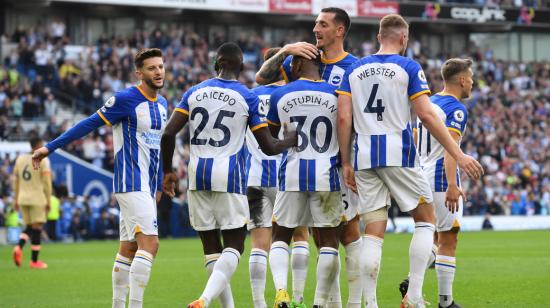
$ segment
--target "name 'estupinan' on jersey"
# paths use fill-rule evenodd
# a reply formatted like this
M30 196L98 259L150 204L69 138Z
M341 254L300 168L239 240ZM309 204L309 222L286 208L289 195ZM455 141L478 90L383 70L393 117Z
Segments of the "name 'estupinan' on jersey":
M261 127L266 127L267 123L258 113L259 98L238 81L214 78L205 81L189 89L183 96L175 111L189 115L190 141L190 159L188 167L190 190L202 190L246 194L246 157L245 136L247 125L253 131Z
M430 92L423 70L418 63L411 59L394 54L390 55L375 55L365 57L351 65L344 76L343 81L336 93L352 96L353 108L353 121L356 134L354 144L354 165L356 170L366 169L389 166L414 167L419 166L419 162L414 144L411 125L410 108L410 101L423 94L429 94Z
M337 99L334 92L336 88L322 80L317 81L300 78L300 79L274 91L271 96L271 106L267 118L270 124L277 125L288 123L294 126L298 135L298 146L283 153L279 174L279 191L339 191L340 187L337 164L338 160L338 146L336 134Z

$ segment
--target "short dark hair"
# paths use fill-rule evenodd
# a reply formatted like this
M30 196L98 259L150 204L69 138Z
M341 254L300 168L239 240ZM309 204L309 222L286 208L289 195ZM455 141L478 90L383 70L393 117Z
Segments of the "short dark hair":
M157 48L145 48L147 49L142 49L138 51L134 58L134 64L137 69L138 69L142 68L145 60L150 58L157 57L163 57L163 54L161 50Z
M320 11L323 13L331 13L335 14L334 19L336 22L344 25L344 37L346 37L351 25L351 21L349 16L346 11L340 8L334 7L326 7L328 8L324 8Z
M43 141L40 137L36 136L32 136L29 141L30 144L32 149L34 149Z
M235 70L240 69L243 60L243 56L242 51L239 46L235 43L231 42L226 42L219 47L217 51L217 65L221 68L231 70Z
M264 61L266 61L272 57L281 50L281 47L274 47L267 49L264 53Z
M445 82L449 81L456 75L465 71L469 69L473 63L472 59L451 58L444 62L441 69L441 73L442 77Z

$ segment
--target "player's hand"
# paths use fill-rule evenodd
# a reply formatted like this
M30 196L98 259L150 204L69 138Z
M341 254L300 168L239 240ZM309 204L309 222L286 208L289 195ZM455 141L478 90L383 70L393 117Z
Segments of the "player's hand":
M464 154L458 161L457 159L457 164L459 165L460 169L465 171L469 177L476 180L480 178L484 173L483 167L482 167L480 163L476 161L473 157Z
M177 177L174 171L170 172L164 173L162 186L162 191L170 197L173 198L175 195L175 185L177 181Z
M315 58L319 55L319 51L315 45L305 42L298 42L296 43L288 44L283 47L283 51L284 51L286 55L300 56L310 60Z
M42 147L36 150L35 150L32 156L32 164L34 169L37 170L40 168L40 161L49 155L49 151L46 147Z
M162 191L157 191L156 194L155 199L156 197L156 203L158 204L160 202L162 195Z
M345 185L355 193L357 193L357 188L354 173L354 171L352 167L349 163L344 163L342 166L342 172L344 180Z
M456 185L448 185L448 187L446 191L446 196L445 205L451 213L454 213L459 211L459 198L462 197L464 202L466 202L466 196L462 189Z
M290 142L292 147L297 146L298 141L297 132L295 129L289 129L288 125L285 121L283 124L283 137L284 139L289 141Z

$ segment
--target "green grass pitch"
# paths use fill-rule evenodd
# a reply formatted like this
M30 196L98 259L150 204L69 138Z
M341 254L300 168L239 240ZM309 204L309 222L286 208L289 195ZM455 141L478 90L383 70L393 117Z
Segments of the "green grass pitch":
M550 307L550 231L530 231L526 232L479 232L460 234L457 274L455 278L454 297L465 307ZM0 307L109 307L111 296L111 270L117 246L116 241L43 245L41 256L51 267L44 271L28 269L30 251L28 245L24 251L24 265L19 269L14 266L11 259L11 246L0 247ZM199 239L180 239L176 240L162 240L159 254L155 261L150 282L145 293L145 307L182 307L199 296L206 282L201 245ZM398 307L401 298L396 287L408 272L408 248L411 234L388 234L384 243L383 258L378 287L379 307ZM246 250L231 283L236 307L252 307L248 274L248 252L251 245L247 241ZM427 300L437 307L437 284L434 269L427 271L424 290ZM315 285L315 262L316 252L312 252L305 295L306 303L311 304ZM271 277L269 273L265 294L269 304L273 301L274 291ZM344 269L341 274L343 302L348 298Z

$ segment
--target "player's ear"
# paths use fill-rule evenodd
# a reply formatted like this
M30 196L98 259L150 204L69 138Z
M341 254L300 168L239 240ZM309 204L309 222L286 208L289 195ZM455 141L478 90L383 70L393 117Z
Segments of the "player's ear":
M218 73L219 71L219 66L218 61L215 61L214 66L215 71Z

